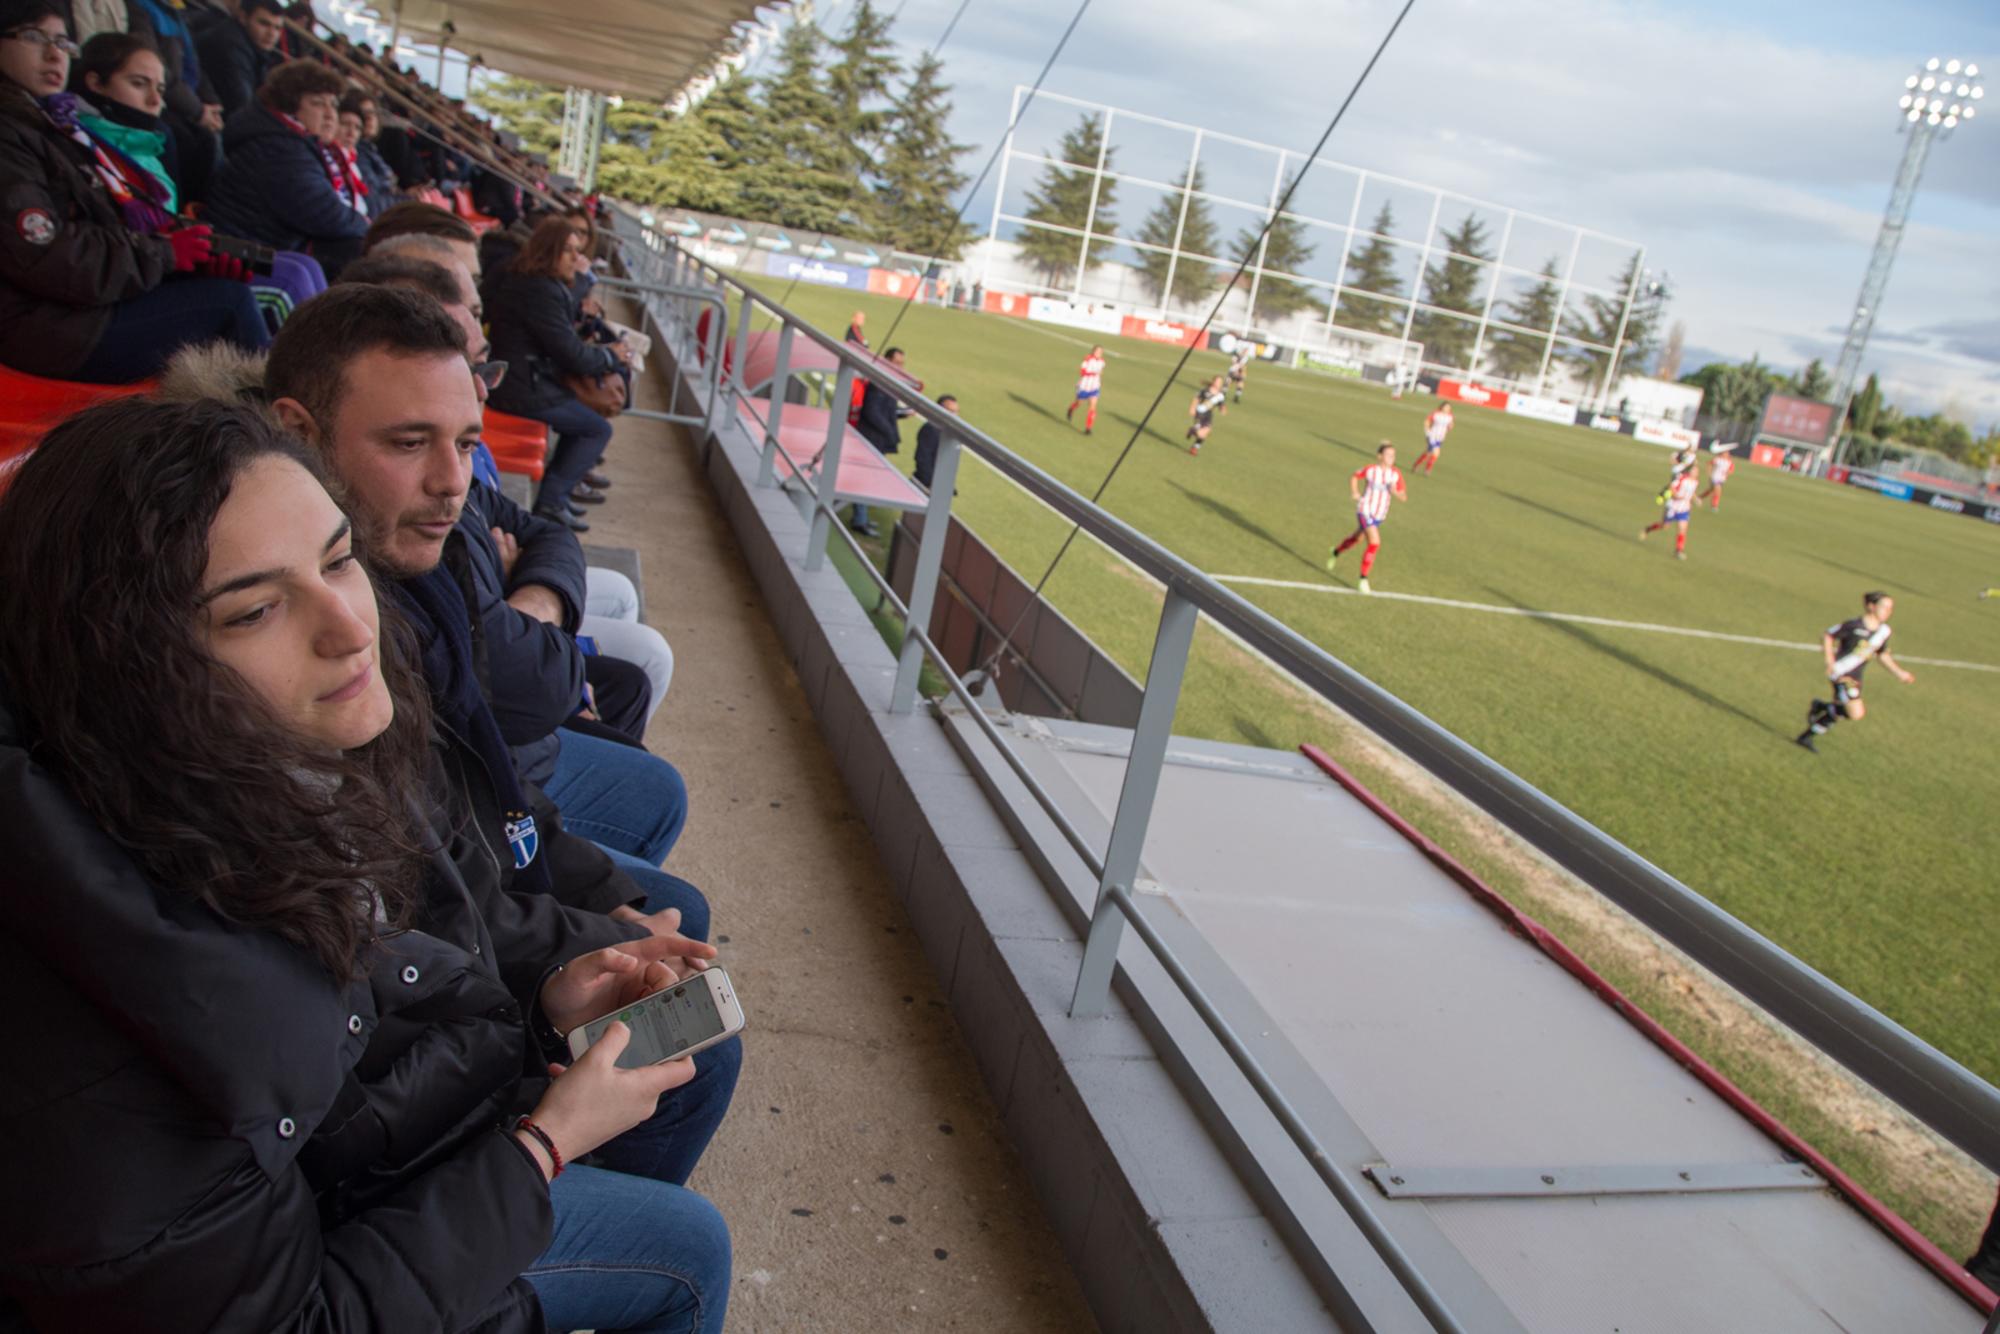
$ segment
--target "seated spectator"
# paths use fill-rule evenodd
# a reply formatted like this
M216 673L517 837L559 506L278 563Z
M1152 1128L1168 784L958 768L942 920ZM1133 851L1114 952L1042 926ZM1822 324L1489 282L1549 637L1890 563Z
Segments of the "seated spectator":
M206 11L191 23L203 70L221 103L226 118L252 102L263 80L286 60L278 45L285 31L283 0L237 0L234 13L219 9Z
M127 0L129 31L150 41L161 57L167 73L165 119L176 142L177 174L186 200L202 201L220 160L224 114L219 98L202 67L195 39L183 19L187 11L173 0Z
M558 437L537 497L536 512L565 523L578 532L589 531L574 504L601 501L603 491L588 486L584 477L601 462L613 430L608 419L581 401L566 381L571 377L597 378L630 364L629 345L592 346L579 337L571 284L586 261L584 238L566 217L549 217L538 224L528 244L506 269L488 275L482 292L496 358L509 362L509 376L491 397L496 409L547 423Z
M521 189L496 172L482 168L475 172L472 187L473 206L478 212L496 219L502 228L512 226L521 216L523 202Z
M74 46L48 0L0 0L0 193L7 215L0 229L0 362L26 373L96 383L125 383L152 375L180 346L221 338L255 349L269 338L248 285L224 274L241 274L241 264L213 256L210 228L183 224L165 207L158 183L129 160L104 155L77 121L79 100L64 91Z
M259 88L256 100L230 116L225 134L227 161L213 182L206 217L217 229L280 248L311 253L332 279L344 263L358 255L370 222L340 191L343 169L321 140L331 140L337 130L337 104L346 87L338 73L309 61L292 61L275 70Z
M105 152L122 155L152 178L163 191L162 206L171 214L179 208L179 187L168 159L175 156L175 141L160 118L164 72L158 57L144 40L129 34L102 34L88 42L72 67L72 87L90 107L79 112L78 123ZM248 277L253 292L270 325L279 325L294 307L327 288L325 276L313 258L291 250L274 253L271 272Z
M720 1330L729 1296L728 1229L713 1205L680 1187L720 1114L684 1116L673 1152L629 1146L723 1062L696 1059L621 1070L622 1030L550 1078L523 1059L540 1042L682 977L714 952L678 937L561 909L544 895L483 895L427 850L456 832L444 814L427 820L432 730L411 629L381 603L348 524L299 445L246 408L132 399L90 411L54 430L0 502L0 751L0 802L25 816L11 850L28 867L0 902L0 999L60 1039L60 1059L16 1060L9 1071L9 1130L35 1151L15 1155L0 1189L0 1273L11 1324L39 1329L184 1331L360 1327L529 1334L548 1328Z
M433 237L449 244L452 253L477 278L482 272L482 258L477 235L468 223L448 210L420 201L403 201L393 205L372 223L364 237L364 251L371 253L400 238L411 236Z
M369 188L371 218L377 218L397 201L398 188L395 173L383 159L375 141L381 129L376 101L366 93L355 91L343 98L339 108L345 134L347 116L355 116L358 122L351 147L355 154L361 173Z
M125 0L61 0L57 7L65 18L75 40L81 44L87 44L89 40L100 33L120 34L129 31L131 21Z
M421 188L432 183L428 166L420 151L420 142L407 121L399 117L385 118L376 139L377 148L396 176L398 188L405 191Z

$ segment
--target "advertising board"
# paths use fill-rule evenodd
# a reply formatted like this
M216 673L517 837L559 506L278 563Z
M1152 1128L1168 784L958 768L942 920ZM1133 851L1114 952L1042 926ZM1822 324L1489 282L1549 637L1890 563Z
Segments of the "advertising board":
M1558 424L1576 425L1577 413L1575 406L1558 400L1516 393L1508 395L1505 407L1507 413Z
M1758 466L1781 468L1785 466L1786 450L1779 446L1761 443L1752 444L1749 454L1749 462Z
M1439 397L1505 411L1510 396L1507 391L1490 389L1474 383L1448 379L1439 379L1436 391Z
M918 300L926 300L929 294L925 289L925 280L913 274L878 268L872 268L867 271L867 290L872 293L897 297L908 297L914 292Z
M1121 332L1124 336L1183 347L1204 348L1208 339L1206 332L1174 322L1129 316L1123 316Z
M1028 299L1027 319L1109 335L1116 335L1122 333L1123 317L1115 312L1077 306L1069 302L1050 298L1034 297Z
M1633 433L1635 438L1646 443L1679 448L1698 448L1701 442L1700 432L1673 422L1654 419L1641 419L1635 423Z
M1623 431L1625 426L1623 419L1617 416L1600 413L1592 413L1585 424L1593 429L1615 433Z
M1297 355L1296 365L1301 368L1347 378L1364 378L1364 365L1361 358L1311 349L1301 349Z
M1871 490L1890 498L1907 501L1912 498L1913 488L1906 482L1859 470L1850 470L1844 480L1849 485Z
M1028 314L1030 299L1023 295L989 290L984 293L982 305L986 312L1025 318Z
M854 291L868 291L869 271L854 266L797 258L783 253L768 253L764 256L766 271L772 275L781 278L843 288Z
M1835 412L1834 406L1809 399L1772 393L1768 398L1757 434L1772 436L1789 441L1816 446L1825 445L1831 437Z

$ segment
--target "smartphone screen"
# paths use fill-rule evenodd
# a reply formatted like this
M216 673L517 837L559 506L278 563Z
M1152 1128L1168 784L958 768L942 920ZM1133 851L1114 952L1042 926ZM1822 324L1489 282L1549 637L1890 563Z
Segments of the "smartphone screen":
M585 1026L586 1039L594 1046L612 1022L624 1022L631 1029L632 1039L615 1064L622 1069L639 1068L673 1058L683 1051L724 1031L724 1022L706 980L694 979L668 988Z

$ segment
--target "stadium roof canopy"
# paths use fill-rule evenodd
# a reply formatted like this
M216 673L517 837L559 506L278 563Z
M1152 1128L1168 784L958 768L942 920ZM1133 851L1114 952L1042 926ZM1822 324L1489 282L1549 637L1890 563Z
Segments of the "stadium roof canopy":
M541 81L661 102L672 97L719 58L739 25L770 5L770 0L589 0L588 4L566 5L544 0L374 0L371 7L383 23L400 22L401 35L435 45L448 34L452 49L481 57L490 68Z

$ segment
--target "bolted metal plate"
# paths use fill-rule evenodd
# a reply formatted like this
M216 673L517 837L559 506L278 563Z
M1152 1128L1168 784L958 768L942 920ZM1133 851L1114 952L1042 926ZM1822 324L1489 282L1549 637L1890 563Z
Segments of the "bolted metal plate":
M1545 1168L1408 1166L1377 1162L1363 1169L1383 1194L1391 1198L1430 1199L1513 1198L1697 1193L1823 1189L1828 1183L1811 1168L1799 1162L1669 1165L1554 1166Z

